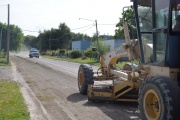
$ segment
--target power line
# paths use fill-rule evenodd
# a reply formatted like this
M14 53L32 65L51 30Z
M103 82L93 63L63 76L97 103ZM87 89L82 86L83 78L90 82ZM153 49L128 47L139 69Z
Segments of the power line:
M50 38L50 40L57 40L63 37L68 34L70 33L67 33L63 35L59 38L53 39Z
M94 25L89 28L83 31L80 32L84 32L88 30L94 26Z
M50 40L58 40L68 34L70 34L68 33L66 34L65 34L59 38L53 39L50 38ZM95 24L91 24L92 26L87 29L83 31L80 32L82 32L86 31L93 27L94 25Z
M97 24L100 25L117 25L115 24Z
M80 29L91 26L91 25L95 25L93 24L92 24L78 28L72 29L70 30L75 30Z
M22 31L34 32L40 32L38 31L37 31L25 30L22 29Z

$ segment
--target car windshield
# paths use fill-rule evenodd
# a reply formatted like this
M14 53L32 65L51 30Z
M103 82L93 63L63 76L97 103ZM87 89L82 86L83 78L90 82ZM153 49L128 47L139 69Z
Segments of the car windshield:
M31 48L31 51L39 51L35 48Z
M33 50L30 52L39 52L37 50Z

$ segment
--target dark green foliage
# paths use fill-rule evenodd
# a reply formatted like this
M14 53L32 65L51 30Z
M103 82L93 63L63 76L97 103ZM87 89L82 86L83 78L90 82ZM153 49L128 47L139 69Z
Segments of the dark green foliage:
M110 46L104 43L103 43L101 39L100 38L98 44L99 42L99 50L97 49L100 54L102 55L108 52L109 52L110 48ZM96 41L95 41L91 43L91 47L94 48L98 48L97 43ZM93 57L94 57L98 55L97 52L93 52Z
M127 10L122 13L122 19L121 17L119 23L116 24L116 27L119 28L115 30L115 38L122 39L124 39L124 32L123 23L126 22L127 22L130 36L131 39L136 38L137 38L136 25L134 15L134 13L133 8L132 10L131 8Z
M25 44L28 49L29 49L33 47L35 48L39 48L38 45L38 41L36 37L34 36L27 36L25 37L24 38L24 46Z
M71 58L80 58L82 54L80 50L73 50L70 55Z
M84 51L84 56L91 58L92 56L92 50L90 48Z
M10 35L9 46L9 50L12 51L19 51L22 45L22 43L24 39L23 40L23 35L22 31L19 27L14 25L10 25ZM1 30L2 32L2 43L1 48L2 46L1 51L3 48L5 52L7 49L7 30L8 26L7 25L0 22L0 38L1 36Z
M91 40L92 38L86 35L78 33L77 34L73 33L73 37L72 41L86 40Z
M59 55L64 55L66 51L65 49L59 49Z
M84 56L91 58L97 58L97 52L96 51L92 51L92 48L90 48L84 51Z
M3 57L1 58L5 58L5 53L3 48L0 52L0 58Z

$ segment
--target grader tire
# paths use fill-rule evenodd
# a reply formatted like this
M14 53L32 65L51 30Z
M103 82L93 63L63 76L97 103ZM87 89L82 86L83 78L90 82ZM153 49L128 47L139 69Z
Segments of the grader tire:
M160 76L156 77L157 76L148 78L141 84L139 93L139 97L138 101L140 113L143 120L180 120L179 113L180 108L179 93L179 89L177 85L173 80L167 77Z
M86 95L87 94L88 86L89 85L93 85L94 84L93 77L93 70L91 66L86 64L82 64L84 65L80 65L78 72L78 86L80 93Z

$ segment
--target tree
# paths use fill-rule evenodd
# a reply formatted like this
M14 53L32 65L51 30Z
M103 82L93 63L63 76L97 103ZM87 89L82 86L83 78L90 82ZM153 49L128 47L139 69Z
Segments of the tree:
M125 11L122 13L122 19L121 17L119 23L116 24L116 27L119 28L115 30L115 38L125 39L124 38L124 32L123 23L126 22L127 22L130 35L130 37L131 39L136 38L137 38L136 25L134 17L134 13L133 9L129 9Z
M37 42L38 44L37 39L35 36L25 36L24 39L24 46L25 44L28 49L29 49L33 47L38 48Z
M23 40L23 35L22 31L19 27L14 25L10 25L10 34L9 49L11 51L19 51L22 45L24 38ZM8 26L6 24L0 23L0 30L2 30L2 50L3 48L6 52L7 46L7 28Z
M59 28L60 32L62 36L61 35L60 44L62 42L63 43L61 49L69 49L70 47L70 45L72 41L72 34L69 27L64 23L60 23Z
M53 28L50 29L52 30L46 30L42 33L39 34L36 41L37 42L37 46L40 48L41 46L41 49L45 51L48 50L66 49L70 49L71 45L72 38L72 34L69 27L64 23L60 23L59 27L57 28L59 29Z
M72 41L76 41L83 40L83 41L87 40L91 40L91 36L90 38L89 36L85 34L86 35L79 33L75 34L77 33L72 33L73 37Z

